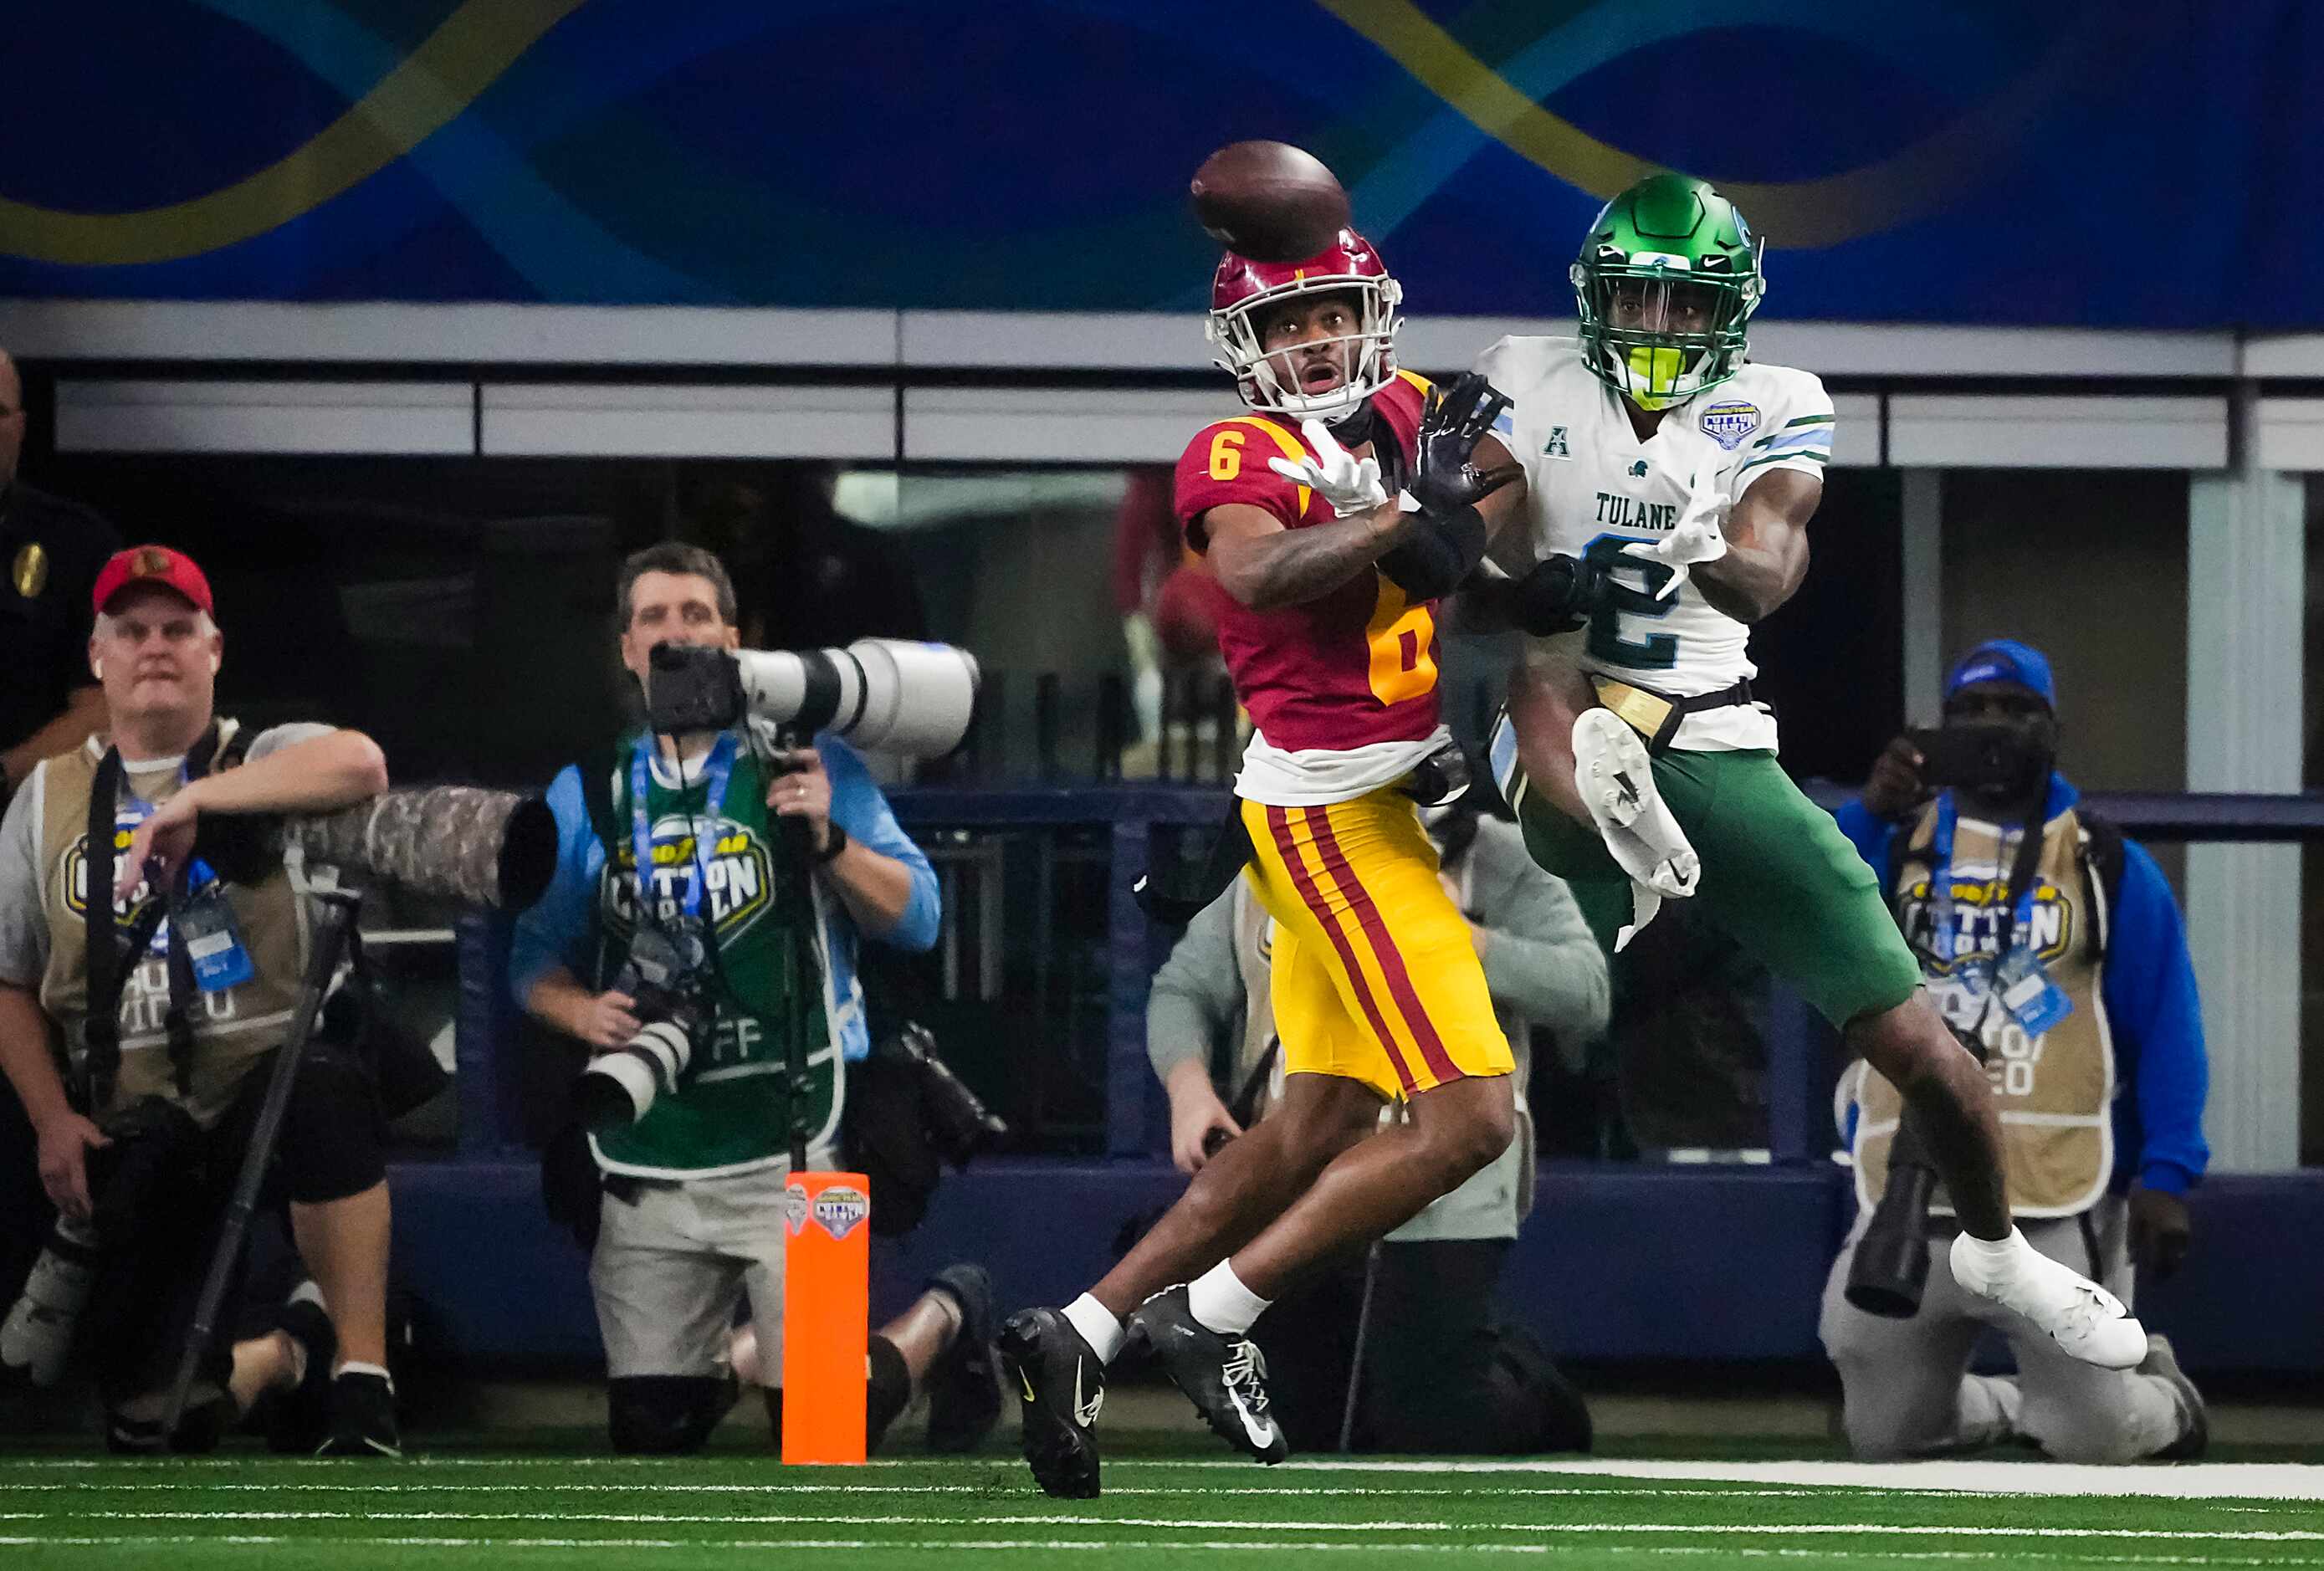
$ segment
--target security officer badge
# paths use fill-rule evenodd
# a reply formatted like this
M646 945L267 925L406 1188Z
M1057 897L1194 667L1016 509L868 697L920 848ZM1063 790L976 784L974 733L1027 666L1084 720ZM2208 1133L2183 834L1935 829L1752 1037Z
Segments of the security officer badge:
M25 545L17 552L12 563L11 580L19 597L29 600L39 597L48 583L50 565L44 548L36 541Z

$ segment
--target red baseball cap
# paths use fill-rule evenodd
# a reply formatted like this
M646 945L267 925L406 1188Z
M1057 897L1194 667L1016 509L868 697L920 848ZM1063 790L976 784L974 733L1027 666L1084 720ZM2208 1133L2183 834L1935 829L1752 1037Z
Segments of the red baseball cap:
M212 591L205 575L190 558L167 546L150 544L127 549L111 557L96 579L93 599L96 611L104 615L111 602L122 590L140 583L155 582L178 593L205 614L214 613Z

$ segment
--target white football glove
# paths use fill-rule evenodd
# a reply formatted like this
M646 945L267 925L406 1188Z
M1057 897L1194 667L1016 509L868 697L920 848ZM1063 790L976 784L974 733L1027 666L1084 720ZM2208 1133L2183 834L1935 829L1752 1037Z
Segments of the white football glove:
M1674 568L1671 578L1655 594L1656 600L1670 598L1690 577L1692 566L1721 559L1729 549L1721 524L1731 505L1714 477L1706 485L1699 476L1670 534L1654 542L1635 542L1623 548L1624 554L1662 561Z
M1336 516L1343 518L1372 511L1386 503L1388 496L1376 459L1368 457L1359 461L1340 446L1323 421L1309 419L1302 421L1301 430L1315 456L1303 456L1295 462L1279 457L1268 458L1269 468L1283 477L1315 491L1333 504Z

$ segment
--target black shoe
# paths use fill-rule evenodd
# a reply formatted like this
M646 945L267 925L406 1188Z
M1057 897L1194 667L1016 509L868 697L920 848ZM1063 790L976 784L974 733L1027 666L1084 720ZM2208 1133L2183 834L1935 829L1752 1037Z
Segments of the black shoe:
M2180 1367L2171 1343L2163 1335L2147 1334L2148 1354L2135 1368L2135 1372L2158 1376L2172 1387L2186 1424L2180 1437L2153 1454L2154 1459L2164 1461L2191 1461L2201 1457L2208 1446L2208 1419L2206 1404L2198 1389Z
M328 1435L331 1411L331 1363L336 1353L336 1334L321 1303L304 1298L286 1303L276 1317L276 1326L300 1347L306 1361L301 1379L293 1389L274 1394L265 1416L268 1447L279 1455L313 1455Z
M364 1372L342 1372L330 1381L331 1416L328 1433L314 1455L320 1456L401 1456L392 1383L385 1377Z
M1038 1308L1021 1311L1003 1324L997 1344L998 1353L1020 1397L1023 1454L1038 1482L1047 1493L1063 1498L1092 1499L1100 1494L1100 1460L1093 1428L1102 1406L1105 1385L1105 1365L1058 1310Z
M1182 1284L1151 1298L1130 1318L1130 1334L1151 1348L1178 1389L1191 1400L1215 1434L1265 1465L1279 1463L1289 1455L1288 1446L1273 1415L1267 1389L1264 1354L1247 1336L1222 1335L1200 1324L1190 1312L1188 1289Z
M982 1266L961 1262L935 1274L927 1286L952 1296L961 1309L960 1331L931 1372L927 1384L929 1401L926 1448L932 1453L964 1453L975 1450L998 1422L1001 1404L999 1373L993 1349L994 1308L991 1278Z
M120 1455L146 1455L168 1452L199 1455L213 1451L235 1418L234 1404L222 1384L211 1379L198 1379L189 1389L185 1408L175 1431L163 1430L169 1394L162 1391L147 1392L106 1410L105 1436L108 1451Z

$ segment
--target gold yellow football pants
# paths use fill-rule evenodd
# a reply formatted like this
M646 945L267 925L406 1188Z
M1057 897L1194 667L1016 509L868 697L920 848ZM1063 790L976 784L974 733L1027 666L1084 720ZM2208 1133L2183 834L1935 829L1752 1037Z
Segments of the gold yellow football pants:
M1277 927L1269 976L1286 1074L1321 1073L1357 1079L1388 1098L1405 1098L1454 1079L1511 1074L1513 1058L1494 1012L1467 923L1438 876L1438 858L1411 799L1389 785L1354 799L1323 807L1285 808L1245 801L1241 808L1256 855L1245 873Z

